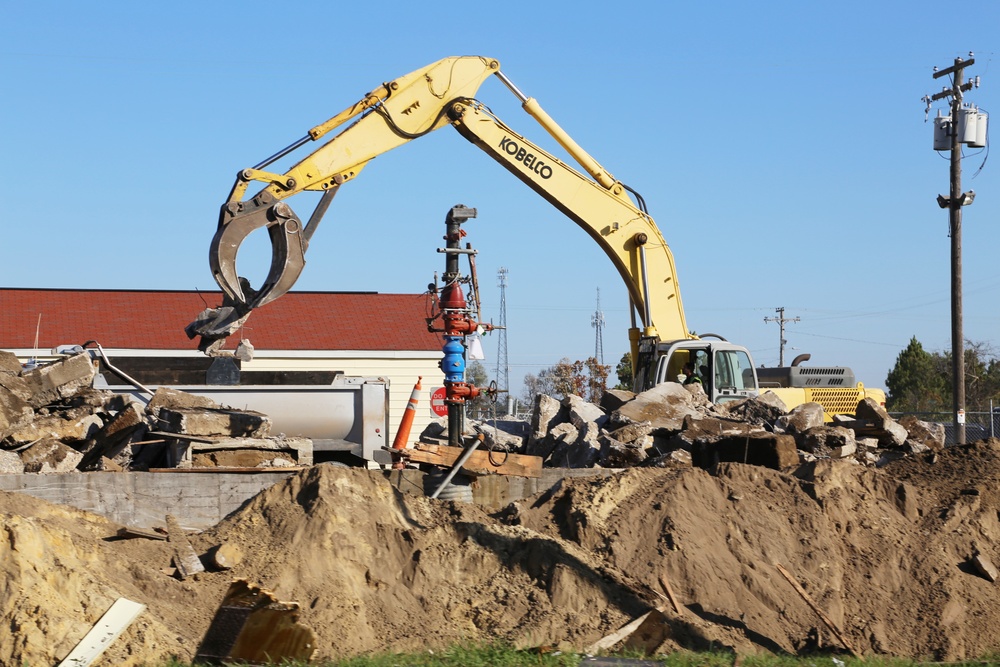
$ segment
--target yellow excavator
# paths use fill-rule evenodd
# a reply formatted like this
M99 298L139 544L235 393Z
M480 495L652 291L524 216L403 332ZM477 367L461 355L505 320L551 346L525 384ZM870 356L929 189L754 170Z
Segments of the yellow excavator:
M582 148L531 98L524 95L502 71L497 60L479 56L448 57L376 88L287 147L253 167L240 171L227 202L222 206L217 231L211 243L210 260L213 275L226 296L225 308L187 333L202 336L202 350L236 330L253 309L280 297L292 287L303 270L308 243L339 188L353 180L374 157L449 125L570 218L597 242L617 269L629 292L632 321L629 336L637 392L666 381L683 381L682 368L690 363L712 402L726 402L759 394L758 376L748 350L713 334L692 335L687 326L671 250L648 212L642 197L608 172ZM576 162L585 174L515 132L474 97L484 81L493 74L519 99L524 109ZM773 387L789 407L812 400L823 403L830 412L850 413L867 392L860 383L844 387L844 368L810 374L811 387ZM255 290L236 271L236 254L247 235L266 227L272 243L271 267L264 284ZM304 190L323 193L305 225L285 201ZM319 142L339 128L337 132L284 173L269 172L268 166L313 142ZM247 196L249 185L255 182L263 185L254 195ZM799 377L798 372L778 376Z

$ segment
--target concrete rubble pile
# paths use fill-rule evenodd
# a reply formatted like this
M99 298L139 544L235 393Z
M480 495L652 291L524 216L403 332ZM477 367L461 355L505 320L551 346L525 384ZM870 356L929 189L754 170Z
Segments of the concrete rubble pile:
M147 470L160 467L262 467L312 465L312 442L307 439L270 435L270 419L261 413L227 408L203 397L159 387L147 405L132 397L92 388L97 369L86 351L31 369L23 369L15 354L0 350L0 473L57 473L77 471Z
M520 436L500 422L493 426L472 425L487 436L487 443L498 448L541 457L546 467L591 468L665 467L671 465L693 465L706 468L718 462L742 462L780 469L821 458L845 458L867 466L879 466L906 455L939 450L944 447L945 427L908 416L897 422L878 404L869 398L859 403L854 417L835 416L833 422L824 422L823 408L817 403L806 403L789 410L775 394L766 391L761 397L715 405L709 401L700 385L663 384L637 395L629 391L608 390L598 406L572 394L561 401L543 394L536 397L527 436Z

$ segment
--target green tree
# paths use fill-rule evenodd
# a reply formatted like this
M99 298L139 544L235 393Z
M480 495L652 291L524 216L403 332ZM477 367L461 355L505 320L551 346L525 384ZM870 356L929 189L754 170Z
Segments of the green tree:
M895 366L891 369L886 379L886 386L889 391L886 409L898 412L929 412L949 409L951 398L950 386L947 378L951 363L940 355L927 352L916 338L912 337L907 347L898 355Z
M621 390L632 390L634 382L634 375L633 371L631 353L627 351L623 355L616 367L616 375L619 383L613 388Z

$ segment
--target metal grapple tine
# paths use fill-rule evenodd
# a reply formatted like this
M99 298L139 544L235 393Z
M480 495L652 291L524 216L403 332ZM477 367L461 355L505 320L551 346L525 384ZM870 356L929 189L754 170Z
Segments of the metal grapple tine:
M304 256L306 241L303 237L301 222L285 202L271 203L273 199L266 193L262 193L249 202L231 202L222 207L219 225L210 247L210 264L213 276L225 294L235 302L251 309L273 300L287 292L297 280L305 264ZM267 279L259 290L248 289L245 294L236 266L236 258L241 244L253 232L265 226L268 230L272 246L271 265Z

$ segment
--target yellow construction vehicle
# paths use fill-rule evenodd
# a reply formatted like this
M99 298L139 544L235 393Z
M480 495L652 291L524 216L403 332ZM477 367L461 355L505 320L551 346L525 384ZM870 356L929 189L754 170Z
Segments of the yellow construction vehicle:
M569 136L532 98L525 96L501 71L499 61L479 56L449 57L382 85L271 157L239 174L220 215L217 231L211 245L210 262L214 277L228 298L229 313L195 332L210 340L229 334L252 310L286 293L300 276L308 243L339 187L355 179L372 158L448 124L571 219L596 241L616 267L629 292L632 323L629 334L637 391L665 381L677 381L685 364L693 364L711 401L725 402L759 394L757 372L748 350L715 335L692 336L686 322L672 254L640 195L615 178ZM582 168L585 174L540 148L500 120L474 96L487 77L495 74L520 101L523 107ZM266 227L274 247L270 270L263 286L255 290L236 271L236 256L240 245L251 232ZM266 170L270 165L313 141L319 141L350 120L349 124L282 174ZM284 201L305 190L323 193L306 225ZM837 390L856 405L865 392L860 385ZM807 400L801 391L783 397L790 406ZM247 198L250 182L263 183L261 190Z

